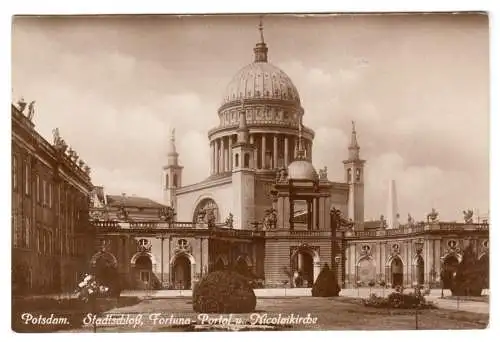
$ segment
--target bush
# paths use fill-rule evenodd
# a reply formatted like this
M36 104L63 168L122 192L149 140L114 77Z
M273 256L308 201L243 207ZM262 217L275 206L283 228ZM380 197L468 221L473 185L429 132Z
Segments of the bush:
M481 266L478 263L473 251L472 246L469 245L464 251L463 257L461 262L458 266L455 277L453 277L451 289L453 296L481 296L484 283L484 277Z
M339 296L340 288L337 281L337 277L335 272L329 268L327 264L325 264L312 287L312 297L334 297Z
M418 293L406 294L399 292L393 292L386 297L380 297L375 294L371 294L369 298L363 300L363 304L368 307L383 308L392 308L409 309L417 307L422 308L434 308L434 305L431 303L426 301L422 295Z
M254 292L247 279L236 272L230 271L216 271L205 275L197 285L193 291L193 307L194 311L202 313L246 313L254 311L256 304L256 298Z

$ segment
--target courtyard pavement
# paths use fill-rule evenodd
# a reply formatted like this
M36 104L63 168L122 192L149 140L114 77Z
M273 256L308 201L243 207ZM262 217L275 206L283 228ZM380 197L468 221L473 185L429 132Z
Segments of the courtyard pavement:
M444 298L441 298L441 289L432 289L430 294L425 297L434 303L438 308L461 311L488 314L490 310L489 300L470 300L466 298L455 299L446 298L451 296L451 291L447 290L443 290ZM121 297L136 297L145 299L162 298L188 298L192 296L192 290L158 290L154 291L140 290L126 290L121 293ZM254 289L257 298L276 298L311 297L311 288L268 288L264 289ZM354 298L368 298L371 292L381 296L387 295L392 292L392 289L370 288L354 288L350 289L342 289L339 296ZM74 294L61 294L57 295L51 295L31 296L34 297L41 297L64 298L75 296ZM482 294L489 297L489 291L485 290ZM406 290L411 292L411 289Z
M430 294L425 297L434 303L437 307L444 309L463 311L488 314L489 312L489 302L464 299L455 300L457 299L446 298L451 296L451 291L447 290L443 291L444 298L441 298L441 289L432 289ZM311 288L268 288L266 289L255 289L254 291L257 298L271 298L294 297L311 297ZM135 291L129 290L122 292L122 296L134 296L142 298L167 298L192 297L192 290L181 290ZM359 298L368 298L371 292L381 296L390 294L393 289L367 288L360 288L358 289L342 289L340 295L344 297ZM489 295L489 291L484 291L482 295Z

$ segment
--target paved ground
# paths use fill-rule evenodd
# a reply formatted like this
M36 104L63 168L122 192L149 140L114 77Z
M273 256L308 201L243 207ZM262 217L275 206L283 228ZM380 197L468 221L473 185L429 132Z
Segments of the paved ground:
M428 300L434 302L439 308L488 314L489 312L489 305L488 301L468 300L463 298L457 299L445 298L451 296L451 292L447 290L442 291L445 299L440 298L442 294L440 289L433 289L430 294L426 296ZM254 289L257 298L295 297L306 297L311 296L311 288L290 288L288 289L280 288L274 289ZM193 295L191 290L162 290L158 291L123 291L122 296L136 296L142 298L165 298L180 297L189 298ZM393 290L376 288L372 289L366 288L358 289L342 289L340 294L342 297L359 298L367 298L372 292L382 296L389 294Z
M360 299L347 297L329 298L293 297L279 298L258 298L255 314L226 315L222 317L234 323L238 319L249 321L276 317L286 318L293 314L296 317L309 317L316 320L315 324L297 323L282 326L279 330L395 330L424 329L484 329L487 325L490 317L486 314L437 309L419 311L417 316L414 310L388 309L376 309L363 306ZM171 298L160 298L144 299L138 304L114 309L107 312L119 316L128 317L130 324L96 327L96 331L100 332L155 331L186 331L186 326L172 326L172 324L182 324L184 319L199 323L204 318L193 312L191 300L187 298ZM73 330L71 332L93 332L93 325ZM221 315L215 314L207 316L214 322L220 322ZM106 317L105 313L100 317Z
M451 292L445 289L442 294L441 289L433 289L430 294L425 297L435 303L439 308L462 311L487 314L489 313L489 290L484 290L481 299L451 298ZM130 290L122 291L122 297L136 297L148 299L151 298L191 298L192 294L192 290L160 290L156 291ZM268 288L264 289L254 289L257 298L307 297L311 296L311 288ZM393 290L376 288L371 289L367 288L360 288L358 289L344 289L340 292L341 297L358 298L367 298L372 292L382 296L389 294ZM67 297L72 296L69 294L63 294L59 295L51 295L48 297ZM444 298L440 298L443 294Z

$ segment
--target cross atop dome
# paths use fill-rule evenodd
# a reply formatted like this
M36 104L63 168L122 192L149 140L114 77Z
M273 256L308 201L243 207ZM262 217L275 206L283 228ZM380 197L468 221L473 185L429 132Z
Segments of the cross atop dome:
M254 48L255 60L253 60L257 63L262 62L266 63L268 60L267 55L268 49L264 41L263 26L262 20L262 16L260 16L259 26L260 36L260 42L256 44L256 47Z
M260 16L259 31L260 31L261 41L262 44L265 44L264 39L263 29L262 16Z

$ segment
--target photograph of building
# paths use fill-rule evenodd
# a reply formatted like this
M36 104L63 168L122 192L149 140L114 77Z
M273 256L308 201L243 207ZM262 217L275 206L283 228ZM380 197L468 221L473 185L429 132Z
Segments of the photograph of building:
M192 159L209 168L193 170L182 163L184 155L179 150L179 135L173 115L168 128L159 128L166 139L166 148L147 144L148 137L142 136L144 148L140 154L121 149L120 162L141 165L150 154L163 165L154 170L159 197L152 199L149 192L129 194L125 190L107 193L108 185L95 180L88 167L54 130L51 144L36 132L23 102L12 105L12 185L13 266L15 287L34 292L62 289L75 284L82 273L117 274L124 289L190 289L206 274L214 270L233 269L252 278L263 288L292 287L311 287L325 263L336 269L341 288L362 287L382 280L391 287L421 285L433 288L447 287L466 247L472 244L476 256L487 274L489 269L489 223L487 217L479 217L477 211L463 207L454 208L455 219L441 219L439 204L450 199L439 197L436 202L425 202L428 212L414 217L400 210L400 187L410 185L391 179L383 180L384 197L380 218L370 220L365 209L373 204L366 184L373 180L365 146L371 151L377 148L366 136L372 128L363 119L353 116L334 129L347 138L342 143L327 147L330 136L324 134L322 124L306 125L315 115L302 100L301 89L279 64L272 64L273 39L264 26L270 21L274 32L278 32L282 18L249 16L241 30L250 30L238 42L248 60L233 60L231 51L215 56L206 51L208 58L227 60L228 66L240 65L232 71L234 76L212 85L222 94L216 112L199 112L190 120L200 122L208 137L207 141L192 140ZM307 50L305 37L287 47L297 55ZM168 19L168 25L190 28L187 19ZM101 137L91 131L84 138L93 146ZM197 182L186 182L186 172L196 172L201 176ZM319 162L330 166L317 167L317 149L324 151ZM195 69L204 70L204 57L199 57ZM392 124L389 120L383 125L391 136ZM117 137L126 133L116 130L108 133ZM218 23L206 23L206 33ZM220 25L235 25L231 18ZM206 115L214 119L203 126ZM341 171L332 173L330 164ZM150 120L145 115L137 122ZM323 133L318 143L317 130ZM135 60L130 66L140 68ZM25 24L37 26L28 19ZM43 266L44 272L33 272ZM327 153L330 148L339 153ZM326 94L324 103L331 101ZM396 144L390 151L398 151ZM119 174L113 178L120 182Z

